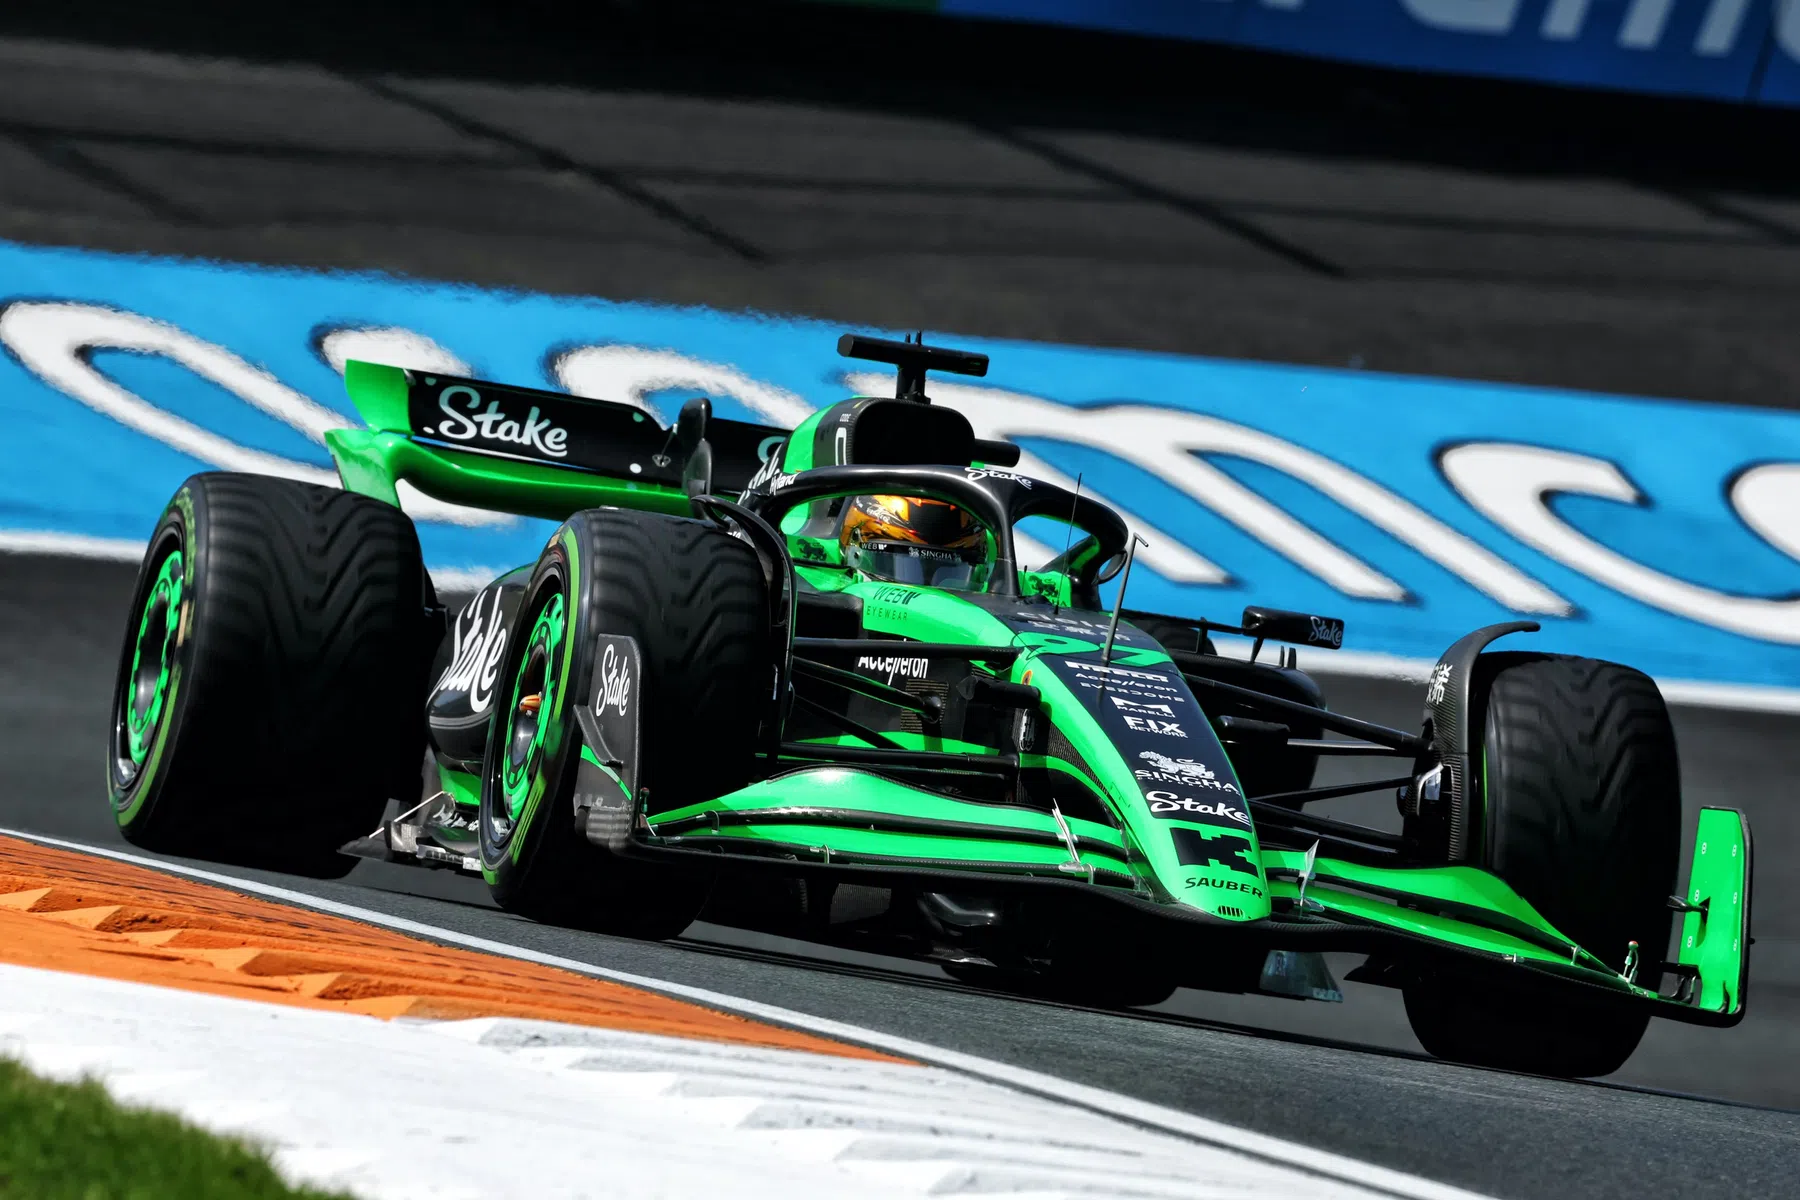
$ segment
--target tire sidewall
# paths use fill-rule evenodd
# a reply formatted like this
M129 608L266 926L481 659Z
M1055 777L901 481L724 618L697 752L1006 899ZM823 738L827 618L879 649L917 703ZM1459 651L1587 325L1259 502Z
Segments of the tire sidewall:
M506 905L530 891L545 856L574 850L573 814L557 812L582 743L575 719L575 706L585 692L592 641L581 575L581 547L573 525L565 523L553 535L531 576L501 671L505 701L494 706L483 762L477 836L483 876L499 902ZM539 723L544 726L543 751L530 774L526 807L508 831L501 835L497 819L508 816L502 777L516 690L540 613L559 594L565 606L563 642L547 666L558 678L552 701L539 712Z
M110 808L116 822L129 841L151 843L166 822L159 820L157 799L166 789L176 761L186 708L196 689L197 646L204 623L198 583L206 577L200 561L202 539L198 535L204 521L204 490L198 479L189 479L176 491L159 521L139 569L117 667L108 726L107 780ZM120 727L132 682L132 661L144 605L165 559L176 550L182 554L182 589L175 646L164 707L143 762L129 779L122 779L118 766Z

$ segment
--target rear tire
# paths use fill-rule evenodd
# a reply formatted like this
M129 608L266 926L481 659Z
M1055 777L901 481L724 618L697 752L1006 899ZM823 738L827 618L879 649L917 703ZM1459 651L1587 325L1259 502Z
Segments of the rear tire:
M1629 942L1639 943L1638 984L1657 988L1673 917L1666 901L1674 888L1680 837L1679 763L1667 709L1653 681L1635 669L1589 659L1495 654L1487 687L1479 777L1483 780L1481 865L1505 880L1557 929L1616 969L1623 969ZM1505 989L1443 973L1427 973L1405 985L1408 1018L1421 1042L1434 1057L1564 1077L1607 1075L1623 1066L1642 1038L1649 1016L1616 1004L1568 1002L1566 989Z
M360 494L265 476L205 472L186 480L163 512L140 570L114 694L107 765L112 810L126 840L154 851L279 869L322 878L342 877L356 864L336 848L376 826L390 797L410 794L424 747L423 713L429 657L442 630L412 523L399 509Z
M591 844L575 824L574 795L581 740L574 707L591 697L596 638L602 634L632 636L644 663L637 691L639 742L636 806L648 799L657 812L708 799L748 784L755 770L756 738L773 677L770 612L762 567L752 548L708 523L631 511L601 509L577 513L556 532L534 570L500 676L503 681L483 769L480 826L482 869L497 904L540 921L647 939L676 937L694 920L709 897L711 872L620 856ZM513 768L514 790L508 793L505 756L526 746ZM543 697L535 713L519 706L526 694Z

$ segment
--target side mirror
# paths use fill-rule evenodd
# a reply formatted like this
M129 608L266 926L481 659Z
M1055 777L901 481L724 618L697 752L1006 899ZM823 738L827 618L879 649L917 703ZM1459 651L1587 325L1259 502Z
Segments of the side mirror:
M1266 640L1331 649L1341 649L1345 628L1344 622L1340 619L1289 611L1251 606L1243 610L1240 627L1245 635Z
M1104 584L1118 575L1127 562L1127 554L1123 550L1116 553L1099 566L1095 576L1095 584Z

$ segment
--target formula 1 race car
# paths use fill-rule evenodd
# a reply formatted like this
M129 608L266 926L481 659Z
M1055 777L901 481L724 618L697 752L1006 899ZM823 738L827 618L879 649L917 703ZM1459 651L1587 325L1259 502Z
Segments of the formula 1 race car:
M648 939L678 936L695 918L938 962L957 979L1099 1006L1156 1004L1178 987L1340 999L1321 951L1367 956L1347 978L1400 989L1418 1039L1439 1057L1568 1076L1608 1074L1632 1054L1651 1015L1729 1027L1745 1012L1751 836L1740 812L1701 808L1688 884L1674 895L1682 813L1674 736L1657 686L1627 666L1488 645L1533 623L1487 626L1451 645L1430 675L1417 732L1332 713L1290 647L1340 647L1343 623L1323 616L1251 606L1232 626L1125 607L1136 537L1094 498L1016 473L1018 447L977 437L967 418L926 398L926 370L985 375L985 355L846 334L839 352L897 366L897 394L834 403L790 431L713 418L707 399L688 400L673 429L633 406L352 361L346 385L368 428L328 434L344 490L246 474L201 473L181 485L149 540L121 659L107 752L111 806L127 839L160 851L339 877L362 855L480 874L501 907L550 922ZM561 521L535 562L499 576L450 614L439 603L396 488L402 483L444 501ZM1309 801L1385 789L1398 795L1397 832L1307 813ZM1314 787L1322 755L1399 759L1389 778ZM1065 552L1028 569L1015 530L1033 519L1067 531ZM1220 631L1256 639L1249 660L1215 651Z

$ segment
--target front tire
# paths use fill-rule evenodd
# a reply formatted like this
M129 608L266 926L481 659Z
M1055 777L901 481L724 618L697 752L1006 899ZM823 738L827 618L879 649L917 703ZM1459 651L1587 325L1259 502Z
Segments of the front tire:
M202 473L183 482L159 521L139 573L115 689L109 738L108 779L112 812L127 841L159 852L270 867L318 877L342 877L356 864L336 849L378 824L388 799L412 789L424 743L423 711L429 656L442 629L413 526L402 511L367 496L283 479L246 474Z
M637 690L639 749L633 811L664 811L732 791L750 782L755 769L756 735L773 677L770 616L762 566L751 547L706 522L601 508L576 514L555 533L534 570L506 660L482 777L480 837L483 874L501 907L542 921L651 940L675 937L693 921L709 898L710 873L617 855L589 843L575 824L574 795L582 739L574 709L591 698L596 640L602 633L634 638L644 666Z
M1652 679L1628 667L1584 658L1491 654L1482 741L1481 865L1505 880L1557 929L1615 969L1623 969L1630 942L1640 947L1639 986L1657 988L1672 922L1667 900L1674 888L1680 839L1679 763L1667 709ZM1411 1027L1429 1053L1452 1060L1551 1075L1583 1077L1611 1074L1625 1063L1643 1036L1649 1015L1614 1004L1567 1001L1567 990L1505 989L1432 971L1405 985L1404 996Z

